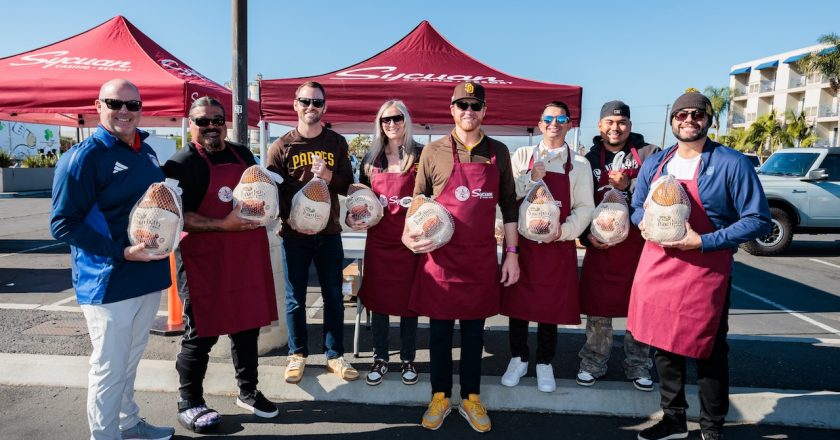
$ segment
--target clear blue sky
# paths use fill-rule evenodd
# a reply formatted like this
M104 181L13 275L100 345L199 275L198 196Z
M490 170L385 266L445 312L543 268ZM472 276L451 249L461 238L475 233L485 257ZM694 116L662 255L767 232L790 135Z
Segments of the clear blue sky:
M299 77L324 73L356 63L392 45L426 18L453 44L484 63L515 76L556 83L575 84L583 87L582 142L590 145L602 103L619 98L631 105L634 131L642 133L651 143L661 143L665 107L688 87L727 86L729 67L739 62L815 44L818 35L839 31L836 0L786 1L584 1L580 2L554 1L457 2L432 0L414 1L323 1L319 2L254 0L248 1L249 80L261 72L265 78ZM59 41L103 22L116 15L124 15L152 39L204 75L222 84L231 78L231 4L229 0L180 1L176 0L99 1L61 2L31 0L3 2L0 35L0 58ZM490 106L490 111L504 111L501 106ZM666 143L674 141L669 130Z

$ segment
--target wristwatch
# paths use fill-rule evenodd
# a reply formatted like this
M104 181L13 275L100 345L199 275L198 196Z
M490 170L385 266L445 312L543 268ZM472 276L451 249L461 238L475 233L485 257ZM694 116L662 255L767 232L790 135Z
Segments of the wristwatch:
M505 252L508 253L518 254L520 253L519 246L509 246L505 248Z

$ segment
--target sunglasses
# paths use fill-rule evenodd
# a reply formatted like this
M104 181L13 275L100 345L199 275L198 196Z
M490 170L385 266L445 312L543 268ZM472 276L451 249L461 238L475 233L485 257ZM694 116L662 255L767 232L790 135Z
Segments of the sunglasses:
M404 115L393 115L395 116L381 117L380 120L381 124L388 125L391 123L398 124L403 123L405 119Z
M133 112L140 110L142 106L142 102L139 100L131 100L125 101L117 99L101 98L100 97L100 101L105 103L108 108L112 110L120 110L125 104L126 109Z
M542 123L543 121L546 125L550 125L553 121L555 121L559 124L563 124L567 123L571 120L568 116L564 115L560 115L556 116L547 115L542 118Z
M319 108L323 107L325 103L325 99L320 99L300 98L296 98L297 102L299 102L304 108L309 107L310 103L314 108Z
M481 102L473 102L457 101L454 103L461 111L466 111L468 108L476 112L481 111L485 104Z
M678 122L682 122L686 120L690 115L694 121L705 120L707 115L706 111L700 110L693 110L691 111L680 111L675 114L674 117Z
M213 118L204 117L192 119L193 123L199 127L208 127L211 123L215 126L224 126L226 123L222 116L217 116Z

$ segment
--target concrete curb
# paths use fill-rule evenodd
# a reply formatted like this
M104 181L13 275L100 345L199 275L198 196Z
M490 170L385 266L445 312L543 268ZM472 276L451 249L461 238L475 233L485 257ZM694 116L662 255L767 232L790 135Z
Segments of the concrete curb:
M636 390L630 383L601 381L591 388L578 387L573 380L558 380L558 389L551 394L537 391L534 378L523 378L519 386L511 388L500 385L498 377L483 377L482 400L490 410L501 410L656 418L661 417L658 392L647 393ZM323 371L320 366L309 366L300 385L289 385L283 379L284 366L261 366L260 389L270 398L280 401L332 401L384 405L427 406L431 392L428 375L421 375L420 383L413 386L404 386L396 374L389 375L379 386L369 387L361 380L349 383ZM731 388L729 422L840 429L840 392L739 388ZM88 357L0 353L0 384L20 386L49 386L87 388ZM142 391L173 392L179 387L173 361L141 360L134 388ZM232 364L210 363L204 384L206 394L235 395L237 391ZM697 419L699 411L696 386L688 386L689 418ZM452 394L457 400L458 388L456 384Z
M5 198L15 198L38 197L51 196L51 189L44 190L39 190L16 192L0 192L0 199Z

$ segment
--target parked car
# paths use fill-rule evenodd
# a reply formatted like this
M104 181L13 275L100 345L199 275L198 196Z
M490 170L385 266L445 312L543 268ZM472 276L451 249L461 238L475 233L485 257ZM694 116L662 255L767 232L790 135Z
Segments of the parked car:
M840 148L789 148L780 150L772 154L757 171L769 203L773 225L772 232L767 236L742 244L742 248L752 255L773 255L783 252L789 245L795 233L817 234L840 233Z
M756 154L752 153L744 153L744 157L745 155L750 161L753 165L757 171L760 167L761 163L759 158Z

